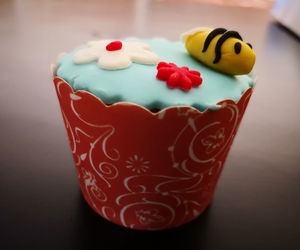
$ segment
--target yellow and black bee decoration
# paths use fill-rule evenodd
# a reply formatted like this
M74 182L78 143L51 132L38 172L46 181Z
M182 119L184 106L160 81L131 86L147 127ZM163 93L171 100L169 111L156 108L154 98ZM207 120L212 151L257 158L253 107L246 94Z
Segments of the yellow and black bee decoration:
M182 39L188 51L192 56L208 66L218 71L231 75L237 75L248 74L252 69L254 65L256 56L252 49L251 44L243 42L241 37L238 32L224 29L225 28L217 28L213 30L205 28L195 28L183 34Z

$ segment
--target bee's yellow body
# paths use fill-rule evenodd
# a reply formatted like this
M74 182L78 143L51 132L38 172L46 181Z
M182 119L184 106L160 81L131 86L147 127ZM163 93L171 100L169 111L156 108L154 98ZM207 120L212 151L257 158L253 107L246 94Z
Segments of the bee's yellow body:
M219 28L214 30L203 28L197 28L183 34L182 38L189 53L201 62L216 70L227 74L234 75L248 74L252 69L254 65L256 56L252 49L250 44L244 43L238 33L234 31L227 31L224 29Z

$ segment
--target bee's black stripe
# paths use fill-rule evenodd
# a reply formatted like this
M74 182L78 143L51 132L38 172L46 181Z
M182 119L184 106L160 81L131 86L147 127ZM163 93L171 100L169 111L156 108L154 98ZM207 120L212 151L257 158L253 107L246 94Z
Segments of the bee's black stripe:
M212 30L207 37L204 43L203 49L202 52L204 52L208 49L209 45L213 39L214 38L218 35L221 34L225 33L227 30L223 28L217 28L213 30Z
M234 31L227 31L221 36L217 42L215 49L215 58L213 62L215 64L219 62L221 58L221 47L224 42L229 38L234 37L232 38L236 38L242 41L242 37L240 36L238 32Z

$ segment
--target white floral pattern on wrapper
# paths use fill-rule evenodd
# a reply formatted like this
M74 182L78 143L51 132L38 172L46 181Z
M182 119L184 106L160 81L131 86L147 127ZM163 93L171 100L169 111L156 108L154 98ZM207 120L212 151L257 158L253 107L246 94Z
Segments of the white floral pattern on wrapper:
M205 198L205 194L210 192L215 188L216 179L219 175L222 169L222 162L219 161L200 174L188 172L184 169L180 170L182 176L150 175L140 175L130 176L124 179L124 183L127 193L120 195L116 198L116 203L121 207L120 216L121 222L123 226L133 228L144 228L150 230L155 230L164 228L168 228L172 225L179 225L185 222L191 218L196 218L202 211L203 206L206 206L206 200L201 201L201 198L197 200L191 198L196 192ZM139 220L132 222L134 215ZM205 186L203 183L209 180Z
M135 172L139 174L141 173L145 173L149 168L150 161L145 161L143 157L137 157L139 156L135 154L134 156L129 157L128 161L127 159L126 162L126 168L131 169L133 173L134 172Z
M159 57L154 52L150 51L150 46L144 43L138 42L122 42L122 46L121 50L109 51L105 47L110 43L114 41L110 40L101 40L99 41L94 41L88 42L87 48L80 49L73 57L72 59L74 63L79 64L89 63L93 61L98 61L98 66L104 69L113 70L126 68L130 66L132 62L143 64L157 64L159 61Z
M176 108L164 110L164 115L158 114L153 116L154 121L166 122L171 112L184 121L173 135L171 142L165 149L165 153L156 163L158 167L154 165L155 159L147 156L141 148L132 144L130 148L130 154L123 154L125 149L118 146L121 127L104 119L105 123L94 122L92 115L88 120L80 110L79 102L91 94L85 93L74 93L69 85L58 78L54 79L58 97L60 101L64 120L70 141L71 148L79 176L82 191L86 200L95 211L107 219L127 227L151 230L168 228L180 225L197 217L207 206L213 193L224 162L240 120L252 91L248 91L239 105L230 102L224 104L219 112L226 114L222 119L209 121L201 118L206 113L192 112L187 109ZM96 98L91 98L94 102L107 110L111 107L107 107ZM162 158L167 159L171 164L162 166L159 164ZM195 149L201 147L201 154ZM187 143L185 147L182 148L182 143Z
M206 146L206 148L205 152L208 154L215 150L216 148L221 146L223 144L224 140L224 128L220 128L215 134L206 136L206 137L201 140L202 141L202 145Z

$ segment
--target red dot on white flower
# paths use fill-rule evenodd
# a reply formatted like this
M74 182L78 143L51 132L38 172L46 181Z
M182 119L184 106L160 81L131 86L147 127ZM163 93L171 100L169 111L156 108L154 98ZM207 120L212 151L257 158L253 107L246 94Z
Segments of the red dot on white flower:
M121 50L122 48L122 42L120 41L114 41L110 43L106 46L106 50L108 51L112 51Z

